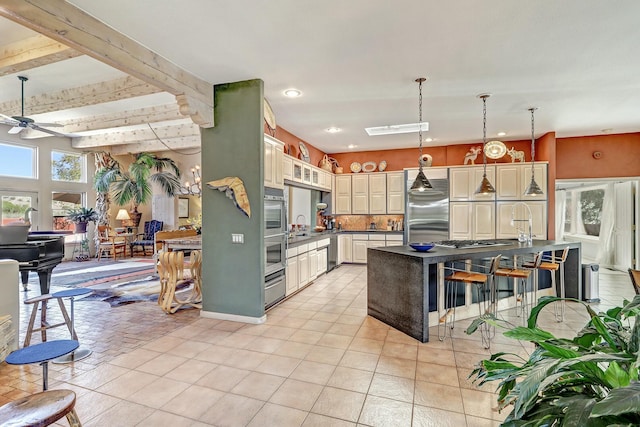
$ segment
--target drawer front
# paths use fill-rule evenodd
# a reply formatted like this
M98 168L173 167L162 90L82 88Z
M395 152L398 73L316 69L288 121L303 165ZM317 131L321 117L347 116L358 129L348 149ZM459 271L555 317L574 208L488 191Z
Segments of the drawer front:
M369 235L367 234L352 234L352 240L363 240L368 241L369 239Z
M379 234L369 234L369 240L374 241L385 241L385 235L381 233Z

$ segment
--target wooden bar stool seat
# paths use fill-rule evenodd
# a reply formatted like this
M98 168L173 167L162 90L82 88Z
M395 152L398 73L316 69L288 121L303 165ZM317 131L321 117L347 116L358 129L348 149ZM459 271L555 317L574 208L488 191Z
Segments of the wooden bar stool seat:
M537 267L532 263L530 262L522 264L524 268L535 269L535 286L534 291L537 291L538 287L538 270L549 271L551 274L551 279L553 294L558 296L561 298L565 298L564 264L567 258L569 250L569 246L563 249L562 255L558 258L554 256L547 256L541 255L539 264ZM565 302L564 300L554 303L555 317L557 322L561 322L564 320L565 306ZM560 289L559 296L556 284L556 271L560 271Z
M48 426L54 423L65 416L71 427L82 426L75 411L76 396L74 392L70 390L51 390L37 393L15 400L0 407L0 425L5 426Z

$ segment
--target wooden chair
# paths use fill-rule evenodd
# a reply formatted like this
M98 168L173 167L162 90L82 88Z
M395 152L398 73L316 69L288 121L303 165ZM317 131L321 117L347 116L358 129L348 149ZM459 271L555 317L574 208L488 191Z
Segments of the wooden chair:
M160 279L161 290L158 299L158 303L166 314L173 314L180 308L185 305L189 305L198 308L202 308L201 275L202 262L201 251L191 251L191 261L190 265L191 275L193 282L193 287L186 299L181 300L176 295L177 286L184 282L183 277L183 270L185 267L184 256L184 252L180 251L162 252L159 255L159 266L158 271Z
M640 270L636 270L629 268L628 270L634 290L636 294L636 295L640 295Z
M163 229L163 221L152 220L144 222L144 232L137 235L135 240L130 243L130 252L132 257L134 254L134 249L138 247L138 253L141 249L145 257L147 254L146 249L150 247L151 254L155 254L155 234Z
M98 228L99 241L97 251L98 261L104 255L108 254L115 260L119 254L124 258L126 254L126 238L115 234L112 234L108 225L98 225L97 230Z
M535 272L534 283L534 295L535 303L537 303L538 275L539 270L549 271L551 274L551 278L553 293L554 295L558 295L556 284L556 271L559 271L560 275L560 290L559 295L561 298L565 298L565 290L564 267L570 248L567 246L563 251L560 257L553 255L544 255L541 257L541 261ZM558 302L554 303L555 317L557 322L562 322L564 318L566 302L563 300ZM523 267L531 269L535 268L532 262L523 262Z

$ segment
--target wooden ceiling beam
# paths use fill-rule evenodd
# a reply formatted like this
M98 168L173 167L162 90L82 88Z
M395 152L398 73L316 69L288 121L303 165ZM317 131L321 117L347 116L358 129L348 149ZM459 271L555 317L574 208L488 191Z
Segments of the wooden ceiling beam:
M134 154L145 152L158 152L176 150L183 154L196 154L199 152L201 145L201 139L199 135L171 138L162 141L166 144L164 144L156 140L141 141L133 144L126 144L109 147L109 153L115 156L119 155Z
M27 116L74 108L82 107L162 92L158 88L132 77L123 77L113 80L59 91L30 97L25 99L25 112ZM0 110L6 115L20 115L22 102L18 99L0 103Z
M20 41L2 46L0 48L0 76L16 73L42 66L69 59L82 55L82 53L63 44L42 35L37 35Z
M0 15L81 52L173 95L184 97L188 102L188 108L184 106L184 99L180 105L182 111L187 111L195 123L203 127L213 127L213 85L186 71L128 37L122 34L73 5L63 0L0 0Z
M198 126L194 124L181 124L183 125L164 126L138 129L134 130L106 133L98 135L84 136L72 139L71 143L74 148L81 149L105 146L113 146L138 143L146 141L155 141L160 143L179 138L186 138L197 137L200 141L200 130ZM167 147L163 145L167 150Z

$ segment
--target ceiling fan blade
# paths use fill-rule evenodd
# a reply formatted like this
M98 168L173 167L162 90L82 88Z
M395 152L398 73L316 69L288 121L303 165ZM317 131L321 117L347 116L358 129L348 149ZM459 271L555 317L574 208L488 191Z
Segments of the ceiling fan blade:
M21 132L21 131L26 128L19 126L13 126L8 132L8 134L17 134Z
M34 124L41 127L64 127L64 125L59 123L50 123L36 122L32 124Z
M56 136L63 137L72 137L76 135L62 133L49 129L39 126L39 124L31 123L29 126L30 128Z
M19 125L19 121L18 121L13 118L0 113L0 121L3 125L4 124L12 126L16 126Z

